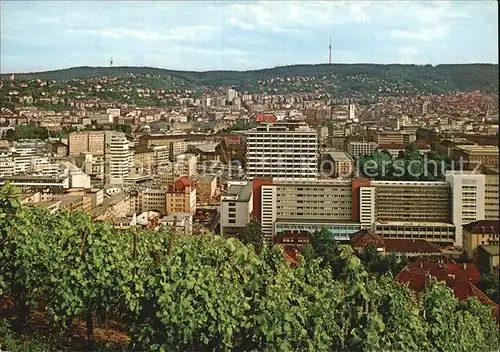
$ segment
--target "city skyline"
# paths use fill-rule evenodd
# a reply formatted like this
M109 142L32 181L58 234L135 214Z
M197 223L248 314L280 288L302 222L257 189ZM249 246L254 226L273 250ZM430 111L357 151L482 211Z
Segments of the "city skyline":
M108 66L112 56L115 66L146 66L180 70L245 70L297 64L313 64L328 63L329 36L332 38L332 63L427 64L456 63L498 63L498 26L497 3L493 1L470 2L464 1L382 2L260 2L139 2L92 1L78 2L20 2L2 1L1 5L1 73L42 71L80 66Z

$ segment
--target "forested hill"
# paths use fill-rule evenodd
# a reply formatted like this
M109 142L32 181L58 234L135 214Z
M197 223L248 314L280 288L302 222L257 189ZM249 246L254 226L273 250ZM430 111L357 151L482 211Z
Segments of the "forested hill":
M321 83L327 80L333 85L351 90L357 90L358 86L369 86L374 93L382 87L398 87L406 88L410 87L416 91L438 93L479 90L487 92L498 92L498 64L477 64L427 65L403 65L393 64L389 65L367 64L319 64L317 65L297 65L247 71L208 71L204 72L178 71L147 67L78 67L61 70L32 73L15 74L19 78L28 80L33 79L64 80L96 78L106 76L115 76L122 77L131 74L137 75L168 76L179 79L190 85L213 87L218 86L233 86L244 89L257 86L259 81L264 82L272 79L292 77L306 77L311 80ZM290 91L298 90L291 83Z

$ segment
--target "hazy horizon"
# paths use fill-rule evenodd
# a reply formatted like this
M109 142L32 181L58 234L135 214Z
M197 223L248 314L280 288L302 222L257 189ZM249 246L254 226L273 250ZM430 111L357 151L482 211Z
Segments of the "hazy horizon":
M332 63L343 64L365 63L382 64L498 64L498 5L496 1L393 1L376 2L360 1L263 2L259 1L235 2L194 2L44 1L2 1L1 5L1 40L0 73L31 73L85 66L96 67L108 67L112 56L114 66L133 67L149 67L182 71L246 71L293 65L328 63L329 37L332 41Z
M281 66L268 67L264 67L252 69L240 70L223 69L219 70L191 70L173 69L164 67L142 66L102 66L90 66L86 65L52 69L40 71L10 72L1 72L0 75L25 74L34 74L47 72L68 70L82 68L98 69L119 68L144 68L183 72L194 72L198 73L215 72L245 72L267 70L283 67L301 66L320 65L330 65L327 63L304 63L302 64L293 64ZM412 66L423 66L428 64L417 64L397 63L374 63L366 62L342 63L332 62L332 65L377 65L390 66L395 65ZM429 64L434 67L441 65L498 65L498 63L478 62L474 62L470 63L448 63L434 64L436 65Z

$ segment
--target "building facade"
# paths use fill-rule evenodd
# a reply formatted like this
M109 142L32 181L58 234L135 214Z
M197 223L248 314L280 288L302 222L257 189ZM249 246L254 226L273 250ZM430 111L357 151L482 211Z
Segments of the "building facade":
M252 179L256 177L275 177L295 179L314 179L317 175L318 153L318 136L316 131L301 123L278 123L274 124L265 124L247 132L247 158L246 162L248 179Z
M106 130L105 167L106 184L123 184L125 179L129 174L131 163L130 153L128 140L123 132L107 131Z

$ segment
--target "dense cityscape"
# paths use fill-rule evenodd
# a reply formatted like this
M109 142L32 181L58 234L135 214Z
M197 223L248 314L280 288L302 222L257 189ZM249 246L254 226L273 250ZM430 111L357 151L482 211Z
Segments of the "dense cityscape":
M260 70L186 71L148 67L114 66L112 57L106 67L76 67L65 69L0 74L0 351L494 351L500 347L499 235L500 229L498 64L333 64L331 38L328 64L282 66Z

